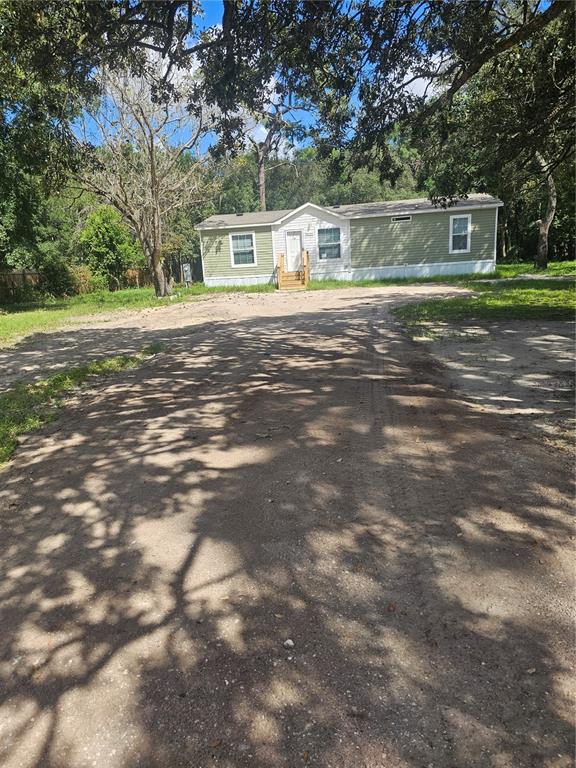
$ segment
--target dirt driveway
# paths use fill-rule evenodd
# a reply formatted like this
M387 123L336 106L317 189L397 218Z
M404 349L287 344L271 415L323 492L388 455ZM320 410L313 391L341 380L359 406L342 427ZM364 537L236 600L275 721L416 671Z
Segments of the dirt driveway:
M573 764L573 570L570 473L565 455L542 448L529 433L521 441L510 436L506 416L478 412L450 385L442 366L401 332L388 313L391 303L443 291L437 287L228 297L112 319L26 341L0 358L5 376L34 376L42 368L162 341L167 349L140 369L124 373L78 398L51 427L28 437L0 479L0 765L4 768L168 768L317 766L339 768L567 768Z

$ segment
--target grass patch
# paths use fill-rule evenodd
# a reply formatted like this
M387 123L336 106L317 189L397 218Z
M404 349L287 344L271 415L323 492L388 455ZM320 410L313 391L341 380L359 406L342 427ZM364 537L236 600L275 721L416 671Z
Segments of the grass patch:
M433 299L398 307L394 312L409 327L448 321L457 322L467 320L573 320L576 312L576 300L575 281L557 281L532 279L510 283L482 283L474 282L470 286L476 294L471 296L459 296L447 299Z
M511 264L504 264L498 265L493 276L500 278L510 278L522 275L536 275L545 277L576 276L576 261L568 261L566 262L550 262L546 270L537 270L533 263L528 262Z
M104 291L61 299L48 300L36 303L16 304L4 304L0 306L0 346L4 346L24 336L34 332L51 330L84 315L92 315L100 313L156 307L185 301L191 298L206 294L228 292L265 292L274 290L274 286L264 285L246 286L232 289L224 286L208 287L198 283L186 288L182 287L177 289L172 297L161 299L156 298L152 288L127 289L114 292Z
M78 367L71 367L45 379L31 383L18 383L11 389L0 396L0 466L10 459L17 445L18 437L36 429L52 420L63 403L66 396L93 376L108 375L138 366L147 358L160 351L163 345L156 343L144 348L138 355L119 355L96 361Z
M347 281L331 279L319 280L311 280L308 286L308 290L319 290L343 288L368 287L382 287L398 285L403 285L437 283L447 284L448 283L462 283L481 278L483 279L497 277L496 272L482 275L472 274L428 277L414 278L396 278L369 280L363 280Z

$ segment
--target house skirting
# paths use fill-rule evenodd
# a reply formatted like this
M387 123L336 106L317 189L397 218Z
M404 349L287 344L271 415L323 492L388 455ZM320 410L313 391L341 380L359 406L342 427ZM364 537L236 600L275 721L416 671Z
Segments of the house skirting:
M421 278L448 275L482 273L489 273L494 271L496 264L494 259L446 262L408 265L382 266L359 268L349 268L328 270L324 268L320 271L311 268L311 279L316 280L330 279L347 281L364 280L395 279ZM217 286L243 286L269 284L276 285L276 279L275 274L244 276L234 274L226 276L204 278L204 284L210 287Z
M495 260L491 259L482 260L432 263L407 265L381 266L336 270L329 272L324 270L320 273L311 270L311 278L317 280L327 279L346 280L366 280L419 278L449 275L480 273L489 273L495 270Z
M248 276L232 275L220 277L204 277L204 284L209 287L224 286L244 286L268 284L276 285L276 278L274 273L270 275L262 275Z

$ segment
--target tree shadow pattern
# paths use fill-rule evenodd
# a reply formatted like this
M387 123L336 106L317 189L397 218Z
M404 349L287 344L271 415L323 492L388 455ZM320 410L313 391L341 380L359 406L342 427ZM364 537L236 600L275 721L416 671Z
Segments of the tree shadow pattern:
M571 765L571 644L570 485L565 462L536 444L510 439L505 421L475 412L446 385L441 367L402 334L376 298L322 311L143 333L133 329L116 332L118 346L162 341L167 350L139 369L121 374L72 403L55 423L25 440L11 466L0 475L0 765L12 768L263 766L510 768ZM109 344L109 331L74 331L77 346Z

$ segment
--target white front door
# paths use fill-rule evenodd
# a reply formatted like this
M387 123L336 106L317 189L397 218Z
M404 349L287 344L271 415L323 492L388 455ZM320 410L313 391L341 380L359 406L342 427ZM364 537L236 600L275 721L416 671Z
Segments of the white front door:
M300 231L292 231L286 233L286 266L285 268L287 272L292 272L300 270L302 266L302 239Z

